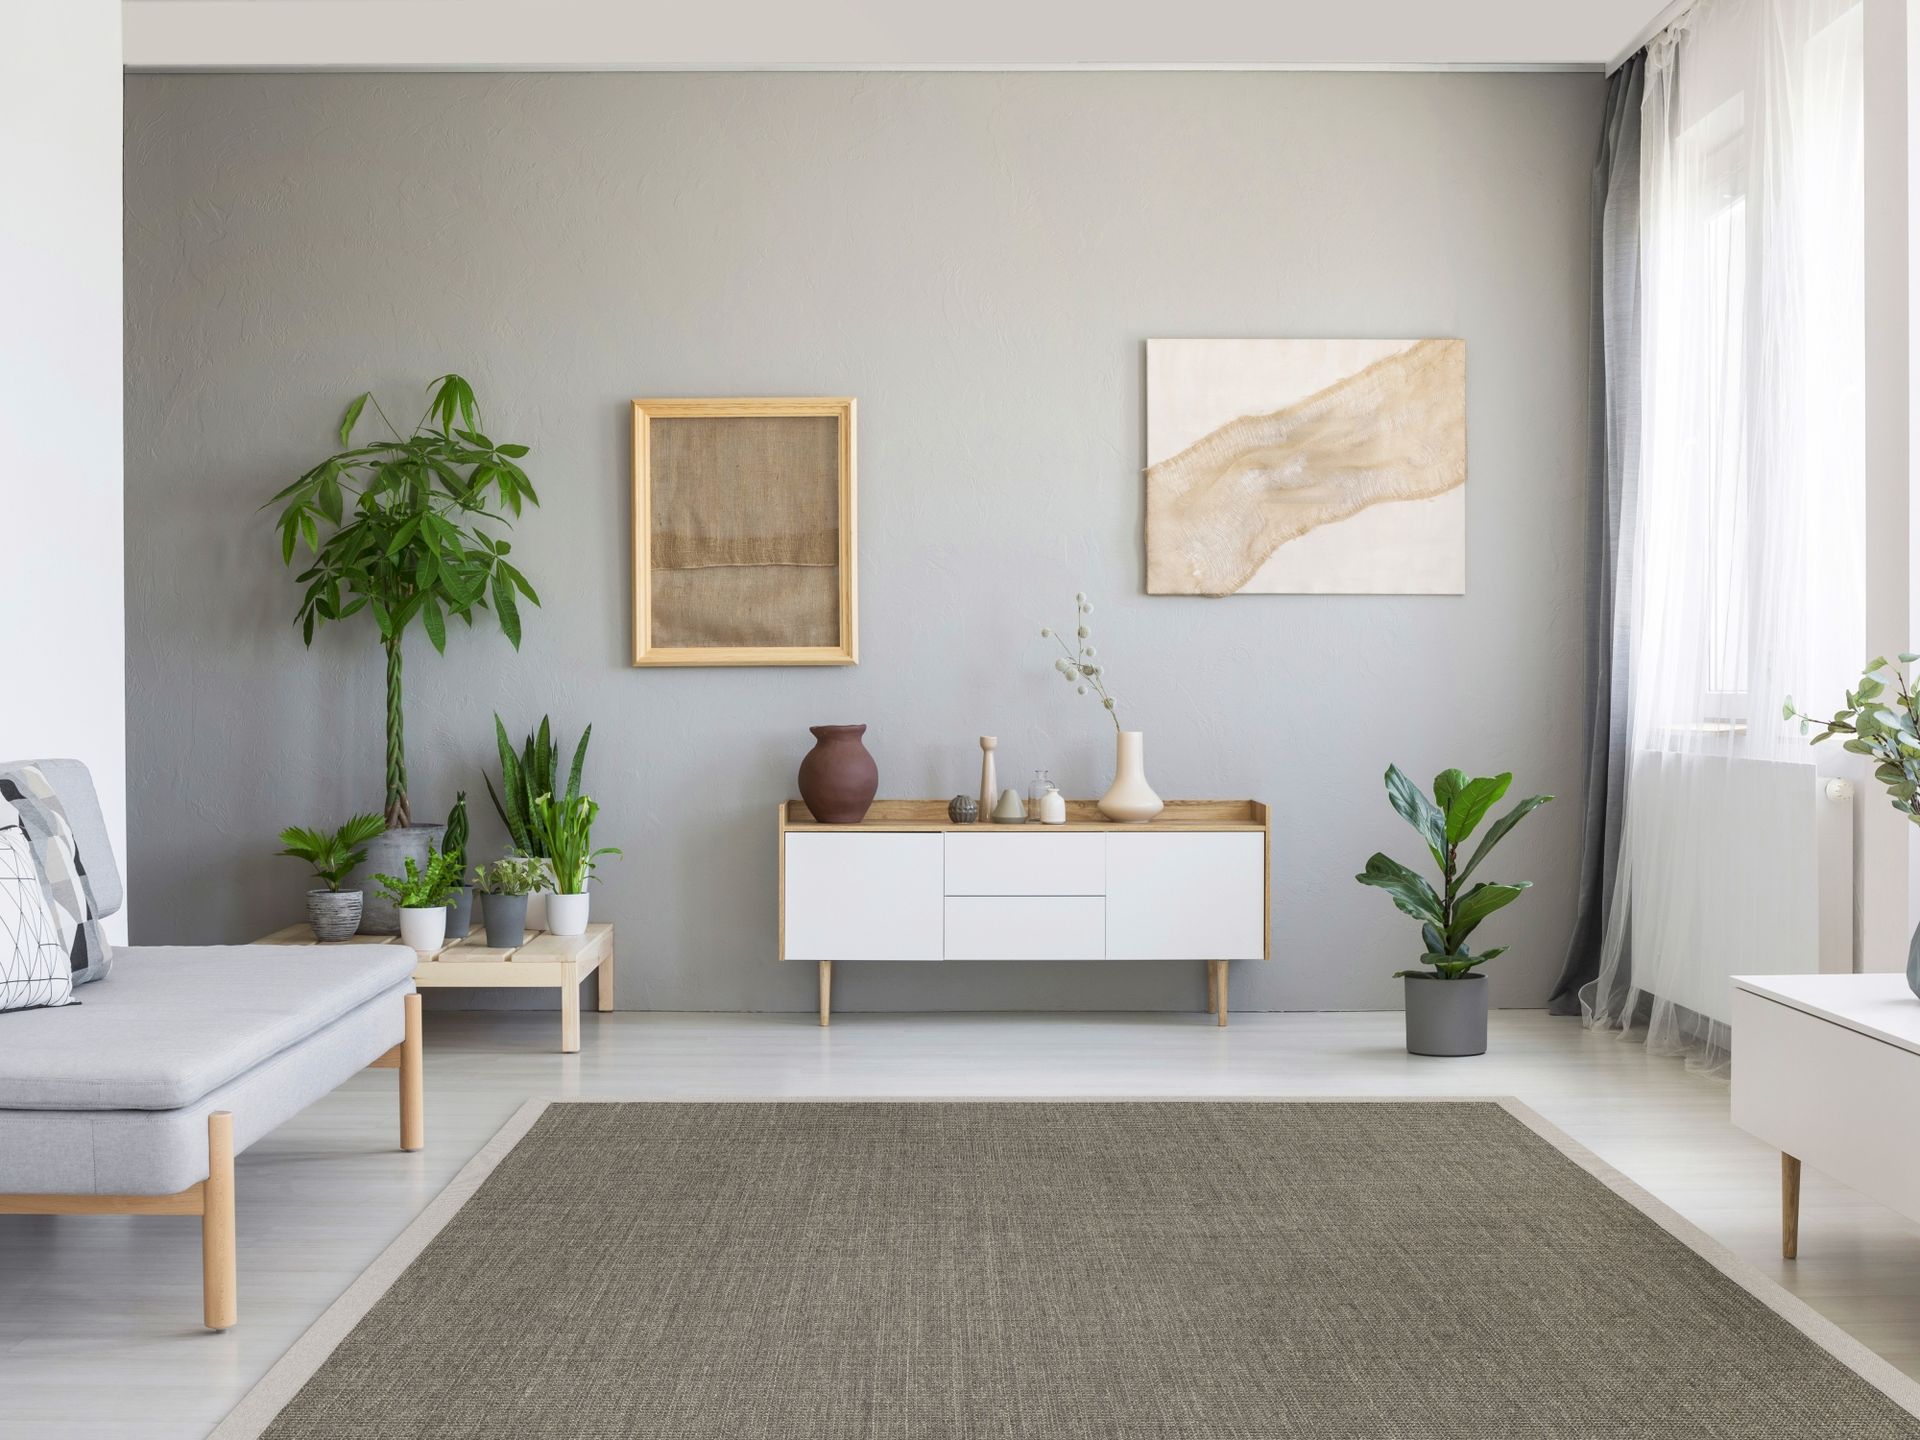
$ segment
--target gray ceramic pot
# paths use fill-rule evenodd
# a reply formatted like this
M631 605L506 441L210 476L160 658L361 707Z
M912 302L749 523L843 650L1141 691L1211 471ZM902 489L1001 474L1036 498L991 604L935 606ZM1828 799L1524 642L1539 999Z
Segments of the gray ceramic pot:
M1488 987L1484 976L1475 975L1455 980L1407 976L1404 981L1406 1042L1409 1053L1431 1056L1470 1056L1483 1054L1487 1051Z
M525 942L527 896L486 893L481 895L487 944L491 948L516 948Z
M421 868L426 864L429 845L438 846L444 834L444 824L432 824L385 830L368 844L366 861L358 868L351 882L366 893L359 933L389 935L397 933L399 926L397 908L372 877L377 874L405 875L404 861L410 855Z
M307 893L307 914L316 938L322 941L340 941L349 939L357 932L362 916L364 894L358 890L344 890L314 889Z
M460 886L453 891L447 907L449 914L445 933L449 941L465 938L472 927L473 898L474 892L470 886Z

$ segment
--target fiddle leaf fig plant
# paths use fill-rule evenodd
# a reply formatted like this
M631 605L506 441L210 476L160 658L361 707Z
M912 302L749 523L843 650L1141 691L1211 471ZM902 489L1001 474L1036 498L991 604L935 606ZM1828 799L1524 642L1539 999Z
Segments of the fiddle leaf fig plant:
M506 524L539 498L520 462L529 452L527 445L490 439L471 384L451 373L432 382L426 412L409 434L399 431L369 391L347 405L337 436L344 450L325 459L266 503L281 506L277 523L282 561L290 568L303 547L313 558L294 578L305 587L295 618L309 647L318 627L369 611L386 658L386 823L391 829L410 825L401 688L403 636L418 619L436 651L444 653L449 618L472 626L476 612L490 611L512 646L520 645L519 598L538 606L539 597L524 575L507 559L512 546L485 527ZM390 435L351 447L355 427L370 403Z
M1462 865L1459 850L1511 786L1511 773L1472 779L1456 768L1436 776L1431 799L1396 766L1389 766L1384 780L1391 805L1419 834L1439 871L1440 889L1416 871L1380 852L1370 857L1356 881L1385 890L1397 908L1420 923L1427 969L1397 971L1396 979L1409 976L1455 980L1469 977L1474 968L1506 952L1504 945L1473 955L1466 942L1483 921L1516 899L1532 882L1483 882L1467 887L1466 882L1485 857L1522 819L1555 797L1541 794L1523 799L1491 825Z
M1846 693L1844 706L1829 720L1819 720L1798 710L1790 695L1783 700L1783 719L1798 720L1801 735L1820 727L1809 743L1818 744L1843 735L1842 749L1868 758L1875 763L1874 776L1885 786L1891 805L1913 823L1920 824L1920 691L1914 690L1903 668L1920 660L1920 653L1901 652L1895 665L1880 656L1865 665L1859 687ZM1891 705L1887 698L1891 686Z

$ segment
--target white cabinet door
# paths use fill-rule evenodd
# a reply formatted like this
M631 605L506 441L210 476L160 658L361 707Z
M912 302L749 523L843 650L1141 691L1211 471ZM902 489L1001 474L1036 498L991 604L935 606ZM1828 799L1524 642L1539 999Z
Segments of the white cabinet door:
M864 835L788 834L785 840L785 958L791 960L941 960L943 945L943 853L940 833L885 833Z
M1256 832L1137 835L1107 832L1107 956L1116 959L1242 959L1263 957L1266 914L1265 836Z
M1052 832L1041 826L1009 827L977 833L949 833L945 835L945 892L951 896L1101 896L1105 890L1105 835Z
M1101 897L1021 896L967 896L946 899L945 956L948 961L991 960L1103 959L1105 909Z

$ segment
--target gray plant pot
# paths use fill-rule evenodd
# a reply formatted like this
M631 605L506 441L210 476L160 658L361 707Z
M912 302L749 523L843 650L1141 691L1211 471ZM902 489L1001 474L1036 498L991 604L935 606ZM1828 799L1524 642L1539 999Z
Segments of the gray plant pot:
M453 891L447 907L449 913L446 932L449 941L466 937L472 927L473 893L471 886L460 886Z
M525 942L526 924L527 896L486 893L481 895L487 944L491 948L516 948Z
M307 891L306 907L310 925L317 939L323 941L341 941L349 939L355 934L361 922L364 896L360 890L331 890L322 888Z
M388 830L375 837L367 846L367 859L355 872L352 883L366 893L359 933L389 935L398 933L398 909L372 877L377 874L405 875L405 858L411 856L420 868L426 864L429 845L437 846L443 837L444 824L429 824Z
M1404 979L1406 1045L1409 1053L1430 1056L1470 1056L1483 1054L1487 1051L1488 987L1484 976L1477 975L1451 980L1408 976Z

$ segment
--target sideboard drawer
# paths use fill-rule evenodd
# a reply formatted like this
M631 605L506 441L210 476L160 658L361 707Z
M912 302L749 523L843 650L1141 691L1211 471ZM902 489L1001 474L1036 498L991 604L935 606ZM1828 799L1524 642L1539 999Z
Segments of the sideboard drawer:
M1101 897L998 896L994 897L948 897L945 902L945 958L950 961L983 960L1101 960L1105 954L1105 902Z
M785 836L783 960L940 960L942 956L941 835L928 833L883 833L879 834L801 834Z
M1105 894L1106 860L1106 835L1098 833L1058 833L1036 825L970 834L945 833L945 893L950 896L1100 896Z

